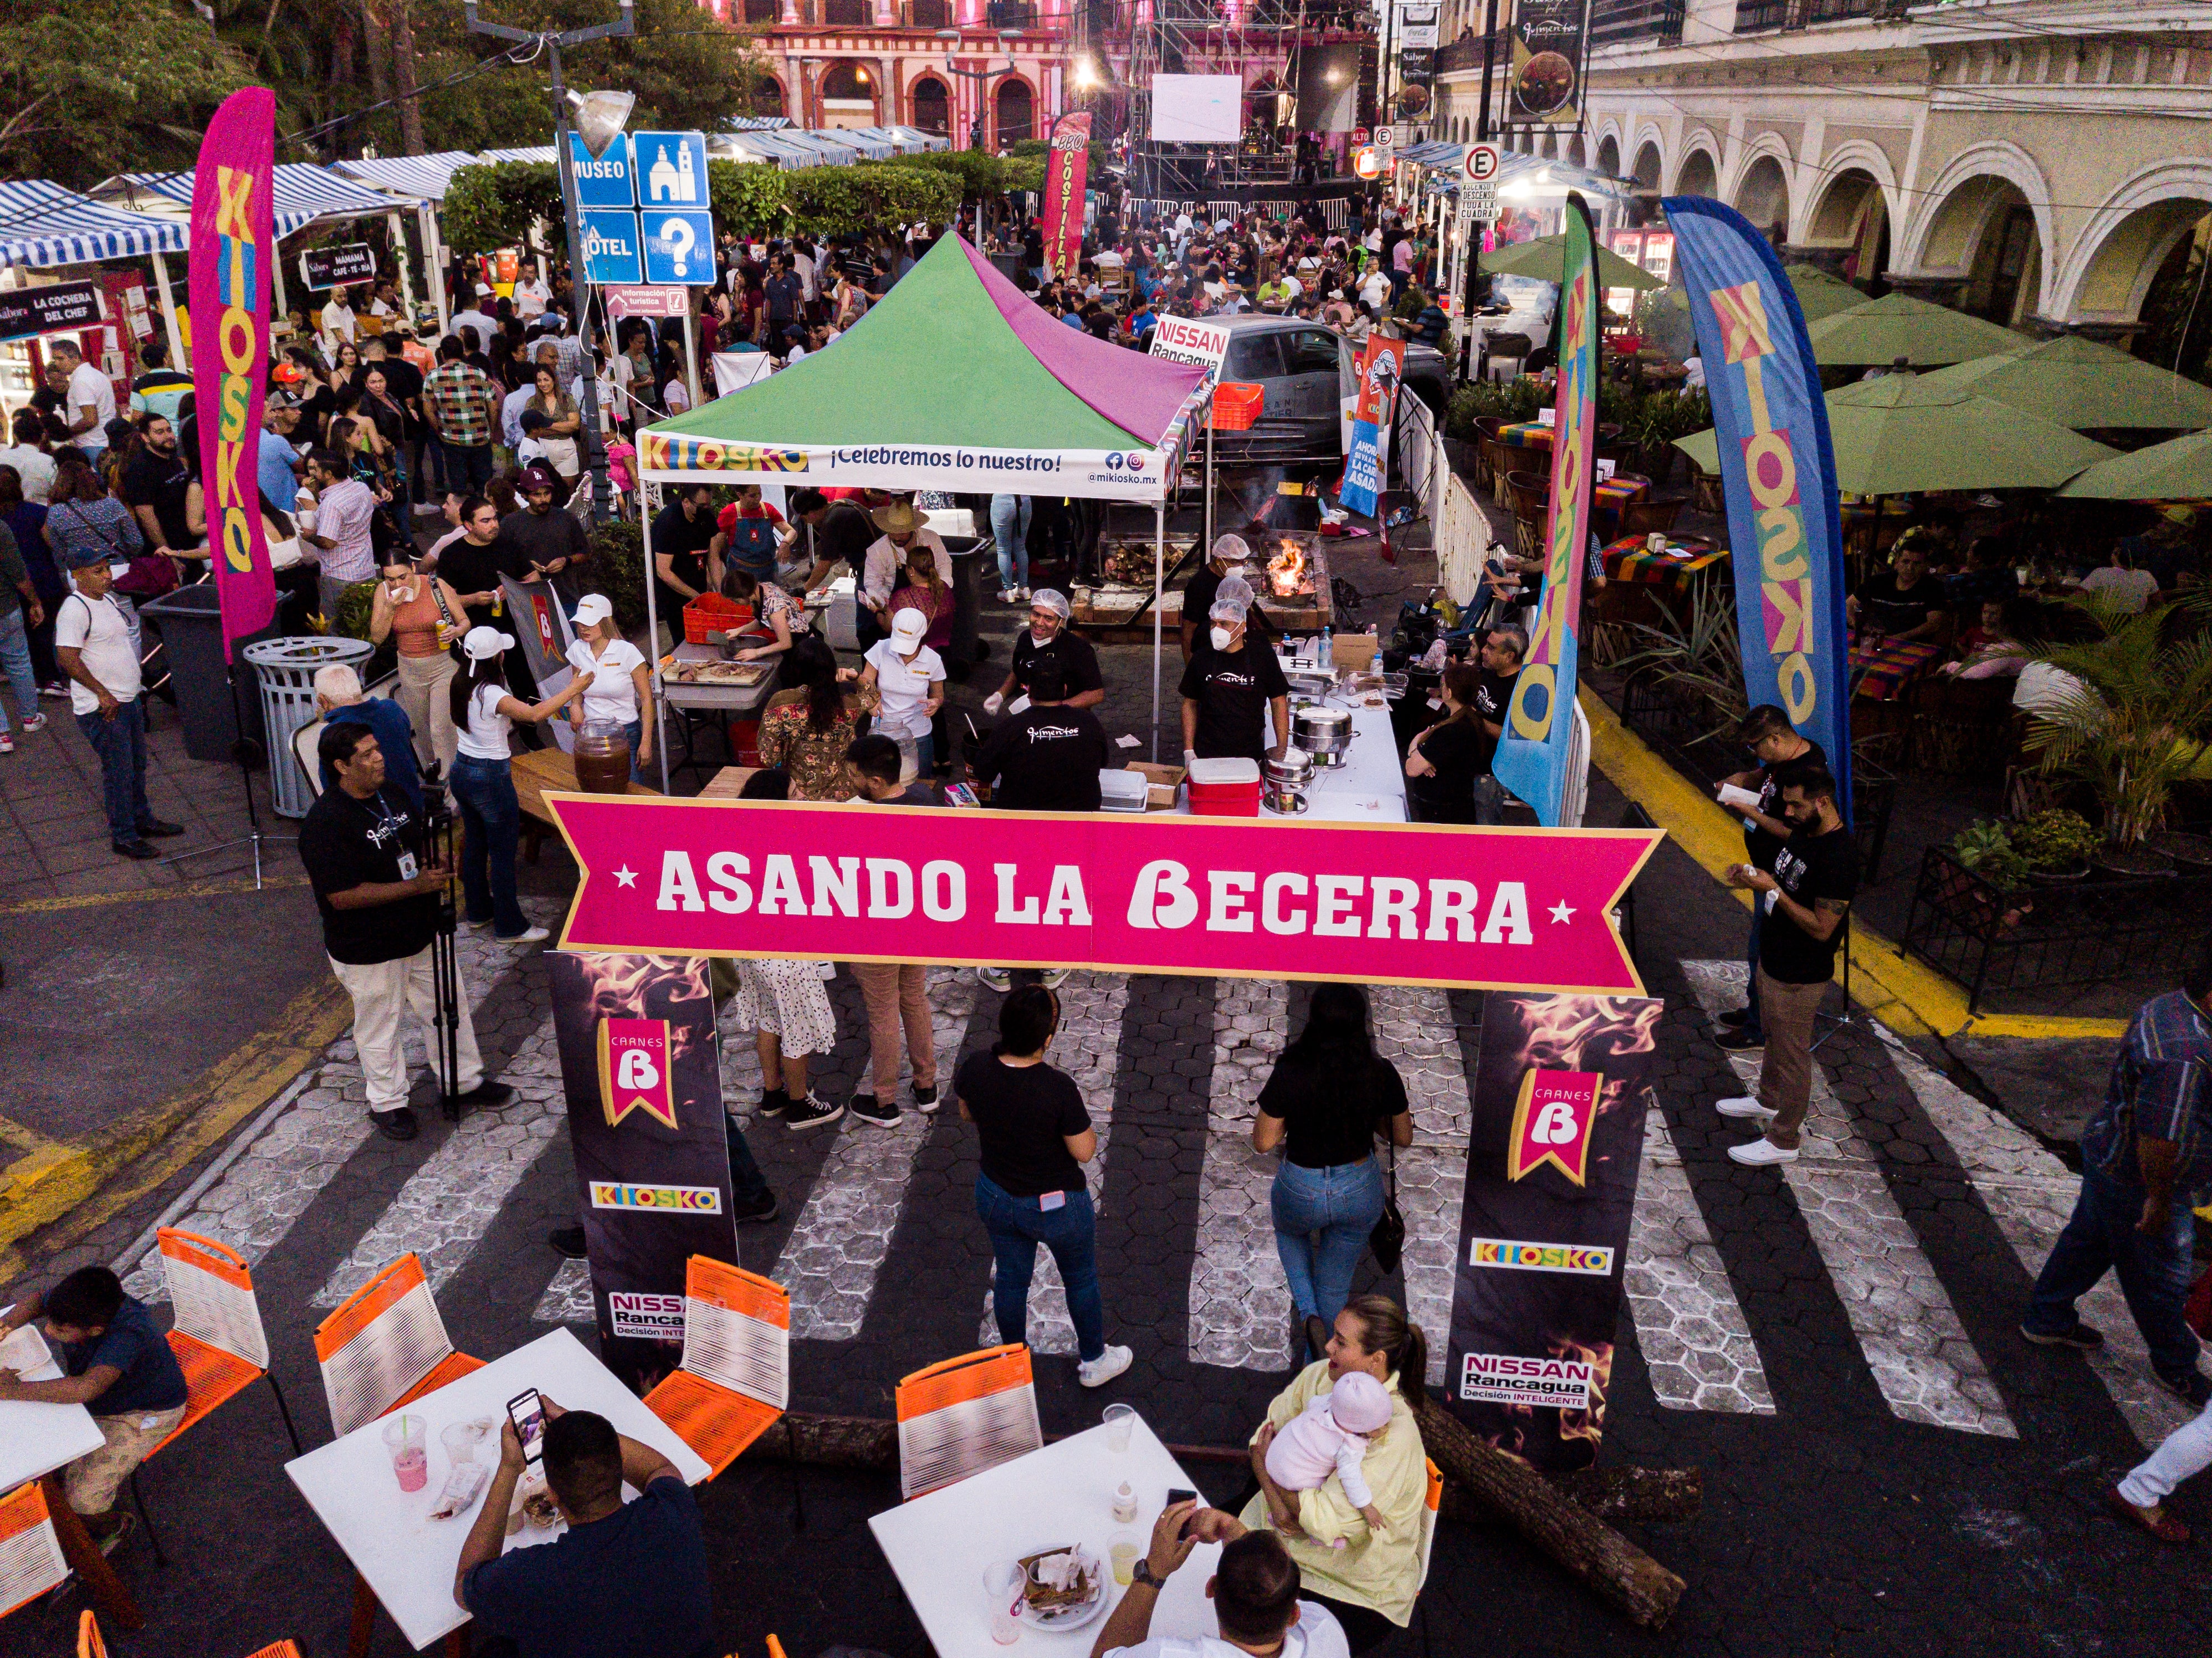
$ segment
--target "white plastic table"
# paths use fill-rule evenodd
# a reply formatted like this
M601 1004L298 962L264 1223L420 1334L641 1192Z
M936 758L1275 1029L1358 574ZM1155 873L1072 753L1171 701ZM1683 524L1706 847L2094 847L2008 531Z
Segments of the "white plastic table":
M1128 1531L1142 1553L1170 1488L1195 1489L1195 1485L1140 1418L1126 1454L1109 1451L1103 1425L1054 1443L872 1517L869 1525L940 1658L985 1658L993 1654L1088 1653L1112 1608L1079 1629L1049 1631L1025 1625L1017 1643L1002 1649L992 1638L982 1580L988 1566L1050 1548L1081 1544L1104 1563L1114 1534ZM1218 1633L1218 1625L1203 1590L1219 1556L1219 1545L1200 1545L1170 1580L1155 1608L1149 1634L1187 1637ZM1126 1526L1113 1520L1112 1493L1124 1479L1133 1484L1138 1518ZM1109 1582L1109 1601L1117 1602L1124 1589Z
M104 1436L84 1405L9 1400L0 1402L0 1493L9 1491L100 1448ZM63 1372L34 1327L26 1326L0 1343L0 1367L20 1370L22 1381L35 1382L62 1379Z
M1296 814L1278 814L1262 804L1258 815L1263 820L1292 822L1364 822L1402 823L1409 821L1406 779L1397 751L1389 707L1369 708L1361 699L1332 695L1326 705L1351 711L1353 736L1343 767L1314 768L1306 788L1307 811ZM1180 793L1176 811L1188 815L1189 809L1187 791Z
M380 1418L286 1465L289 1476L411 1645L419 1649L470 1620L453 1595L453 1577L478 1504L448 1521L430 1520L451 1466L441 1438L448 1424L480 1418L504 1421L507 1400L532 1387L568 1409L589 1409L605 1417L622 1433L658 1450L693 1485L708 1477L708 1467L565 1328L561 1328L405 1406L405 1414L424 1417L428 1462L427 1484L416 1493L400 1491L382 1436L388 1418ZM507 1549L551 1541L562 1529L540 1530L526 1525L507 1539ZM496 1465L495 1437L477 1454Z

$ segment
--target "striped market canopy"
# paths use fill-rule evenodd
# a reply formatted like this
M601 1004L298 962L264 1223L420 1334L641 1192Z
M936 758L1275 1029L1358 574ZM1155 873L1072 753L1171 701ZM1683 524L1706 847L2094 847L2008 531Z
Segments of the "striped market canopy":
M455 151L416 155L346 160L334 163L336 170L363 184L398 197L437 202L442 201L454 172L464 167L477 164L479 158L475 153Z
M34 268L83 264L185 251L188 239L184 223L104 205L47 180L0 181L0 265Z
M730 131L751 132L771 131L787 127L790 124L787 117L777 115L774 116L748 116L731 118L724 123L724 130Z
M388 215L401 204L394 197L322 167L306 163L281 163L274 170L275 227L281 238L313 222ZM190 210L195 173L187 170L177 173L125 174L103 181L94 192L101 200L166 211Z
M512 161L544 163L555 163L557 158L555 148L550 144L542 146L487 150L476 158L479 161L491 163Z

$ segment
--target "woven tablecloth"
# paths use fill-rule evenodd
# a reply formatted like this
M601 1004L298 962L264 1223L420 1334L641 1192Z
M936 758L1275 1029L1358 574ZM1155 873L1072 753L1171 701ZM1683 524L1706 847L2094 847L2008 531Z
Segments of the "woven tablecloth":
M1670 542L1665 553L1651 553L1644 537L1625 537L1602 548L1601 554L1607 577L1625 582L1668 586L1677 592L1688 592L1696 574L1729 559L1729 551L1701 546L1687 546Z
M1905 687L1940 662L1945 654L1943 647L1931 642L1876 637L1854 643L1850 653L1850 671L1856 679L1856 695L1878 701L1893 700Z

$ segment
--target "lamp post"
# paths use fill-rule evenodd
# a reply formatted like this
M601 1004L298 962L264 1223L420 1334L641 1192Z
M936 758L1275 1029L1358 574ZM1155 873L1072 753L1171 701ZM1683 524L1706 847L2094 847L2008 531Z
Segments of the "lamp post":
M984 109L988 100L989 83L998 78L1018 73L1018 66L1011 62L1002 68L971 70L957 68L954 64L954 51L963 39L963 32L956 27L936 30L934 37L945 43L944 72L957 77L978 82L978 111L970 128L970 149L983 149ZM1023 32L1018 28L1002 28L996 32L999 42L1011 52L1010 42L1020 39Z
M610 480L598 405L598 368L592 356L593 341L584 292L586 282L578 199L568 139L570 106L577 111L578 130L588 154L596 161L619 137L635 100L634 93L602 91L579 96L563 84L561 50L601 39L635 35L633 0L619 0L621 15L612 22L565 32L524 30L481 21L477 14L477 0L465 0L465 19L470 32L519 43L533 42L547 54L555 117L555 150L561 187L580 355L580 398L583 457L592 478L592 508L594 523L605 523L610 514Z

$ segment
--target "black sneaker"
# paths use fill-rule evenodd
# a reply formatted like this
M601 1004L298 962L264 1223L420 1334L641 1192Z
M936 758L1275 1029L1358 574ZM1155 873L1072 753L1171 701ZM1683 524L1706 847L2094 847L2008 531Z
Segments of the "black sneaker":
M762 1205L750 1208L738 1207L732 1210L732 1220L736 1224L763 1224L774 1221L781 1215L780 1201L771 1193L768 1194Z
M149 838L168 838L184 835L188 832L185 827L156 818L149 818L136 824L139 836Z
M553 1230L547 1234L547 1242L556 1252L569 1260L584 1259L586 1254L586 1233L582 1224L579 1224Z
M468 1106L491 1107L504 1104L514 1097L514 1090L512 1086L494 1079L486 1079L472 1089L457 1096L456 1103Z
M895 1102L879 1103L876 1096L872 1095L854 1095L848 1107L855 1117L873 1126L887 1128L895 1126L901 1120L902 1112Z
M387 1139L401 1142L410 1141L419 1135L419 1124L410 1107L404 1106L384 1111L372 1110L369 1114L378 1132Z
M802 1132L835 1123L845 1114L845 1108L819 1101L810 1092L802 1100L792 1102L783 1114L786 1127L793 1132Z
M158 859L159 853L143 838L129 841L114 841L111 842L111 849L115 854L138 860L149 860Z
M1750 1009L1747 1006L1725 1011L1718 1016L1717 1023L1724 1026L1734 1028L1743 1026L1750 1017Z
M783 1115L790 1108L792 1102L787 1091L780 1090L764 1090L756 1109L756 1115L772 1118Z
M2154 1376L2160 1386L2194 1409L2201 1411L2212 1398L2212 1380L2200 1371L2193 1370L2179 1377L2154 1370Z
M2048 1346L2062 1345L2086 1351L2100 1350L2104 1344L2100 1333L2078 1320L2069 1330L2053 1333L2039 1333L2023 1324L2020 1329L2021 1336L2032 1344Z
M1737 1029L1717 1034L1714 1038L1717 1045L1728 1051L1737 1052L1763 1049L1765 1044L1764 1035Z
M913 1101L917 1109L926 1114L933 1114L938 1110L940 1102L939 1090L934 1085L926 1088L917 1085L912 1088Z

